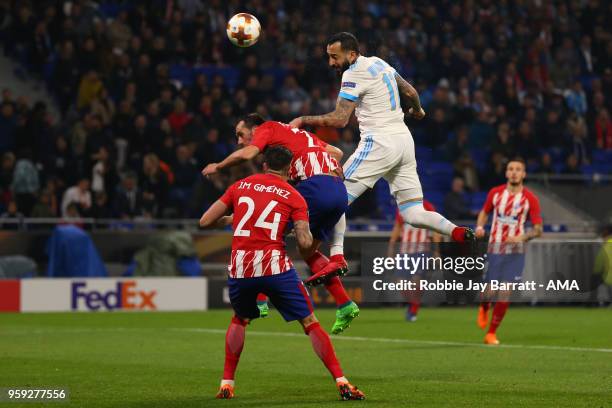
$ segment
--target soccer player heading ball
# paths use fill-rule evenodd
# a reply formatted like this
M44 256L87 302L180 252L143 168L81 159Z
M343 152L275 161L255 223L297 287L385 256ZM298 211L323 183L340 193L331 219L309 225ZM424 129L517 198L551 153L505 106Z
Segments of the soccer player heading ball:
M359 123L361 139L357 149L344 165L344 172L349 205L382 177L388 181L404 221L414 226L425 228L450 236L457 242L474 239L474 233L469 228L458 227L436 212L426 210L423 206L423 194L417 171L414 142L410 132L404 122L403 101L409 105L407 113L416 119L421 119L425 116L417 91L388 64L380 58L360 55L358 41L351 33L341 32L331 37L326 44L329 63L342 77L336 108L333 112L324 115L299 117L290 122L291 126L299 128L307 125L345 127L354 110ZM343 248L346 220L343 216L336 226L331 249L331 260L344 263Z
M238 181L228 188L224 195L211 206L201 218L200 223L201 227L213 227L232 224L234 232L228 282L231 303L235 313L228 328L226 335L224 372L217 398L228 399L234 397L234 376L244 343L246 327L251 320L261 316L257 304L257 296L261 293L267 295L286 321L298 320L311 341L314 349L335 380L342 399L365 399L364 394L348 382L343 373L328 335L315 317L308 293L286 253L283 232L289 222L293 222L299 248L303 251L311 248L313 240L310 230L307 205L304 199L297 190L287 183L289 168L293 157L290 151L280 146L270 146L264 153L264 174L257 174ZM224 215L233 211L233 216Z

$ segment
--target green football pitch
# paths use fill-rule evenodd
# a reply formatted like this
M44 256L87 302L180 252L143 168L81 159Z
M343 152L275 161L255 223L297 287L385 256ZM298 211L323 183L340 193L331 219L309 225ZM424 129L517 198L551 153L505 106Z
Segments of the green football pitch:
M608 309L511 307L498 333L503 345L496 347L482 345L483 333L475 324L476 309L469 308L423 308L417 323L405 323L401 309L365 309L347 332L332 339L346 376L367 394L366 401L339 402L333 382L297 323L286 324L273 309L269 318L256 321L248 327L245 346L236 376L236 398L231 401L214 400L223 366L224 334L231 314L228 310L196 313L0 314L0 387L36 388L67 387L70 391L71 403L57 403L50 406L107 407L312 407L358 405L374 407L612 407L612 311ZM333 322L333 310L319 310L317 315L328 330ZM6 407L41 405L6 403Z

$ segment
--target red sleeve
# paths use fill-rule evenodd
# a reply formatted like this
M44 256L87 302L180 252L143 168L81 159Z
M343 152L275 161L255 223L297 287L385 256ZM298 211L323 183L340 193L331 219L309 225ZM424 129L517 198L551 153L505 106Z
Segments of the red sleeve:
M291 219L294 221L304 221L308 222L309 220L308 208L306 203L303 197L295 190L292 192L293 198L291 203L293 207L291 215Z
M271 139L274 134L274 129L271 122L267 122L259 126L255 129L252 141L251 140L251 145L256 146L262 152L265 148L265 147L269 145Z
M494 188L489 191L486 200L483 206L482 211L483 211L488 214L493 210L493 198L498 188Z
M221 201L229 208L233 208L234 196L235 184L232 184L226 191L219 199Z
M529 212L529 216L531 223L535 225L538 224L542 224L543 220L542 221L539 199L533 193L529 192L528 199L530 207Z

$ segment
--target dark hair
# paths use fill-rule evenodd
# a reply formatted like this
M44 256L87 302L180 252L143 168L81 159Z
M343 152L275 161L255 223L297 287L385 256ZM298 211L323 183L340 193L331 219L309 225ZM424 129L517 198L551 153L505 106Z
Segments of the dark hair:
M521 157L519 155L508 160L507 164L511 162L518 162L522 163L523 166L526 170L526 161Z
M269 168L276 171L280 171L284 169L289 166L293 158L291 151L284 147L280 146L272 146L265 149L264 154L264 163L268 163L267 164Z
M356 37L352 34L348 32L339 32L330 37L327 42L328 46L333 44L340 41L342 51L354 51L359 52L359 43Z
M239 121L244 121L244 126L249 129L251 129L255 126L259 126L263 124L265 121L263 117L258 113L251 113L241 117Z

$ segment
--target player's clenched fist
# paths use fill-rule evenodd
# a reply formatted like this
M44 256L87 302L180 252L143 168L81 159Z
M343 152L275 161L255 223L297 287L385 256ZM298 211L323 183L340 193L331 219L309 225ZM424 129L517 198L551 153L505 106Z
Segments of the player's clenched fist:
M415 108L409 108L408 113L410 116L418 120L423 119L425 116L425 112L422 107L418 110L413 109Z
M289 124L290 127L295 128L302 128L303 126L303 122L300 116L297 118L293 119Z
M217 163L210 163L201 171L202 175L207 177L213 174L217 173Z

